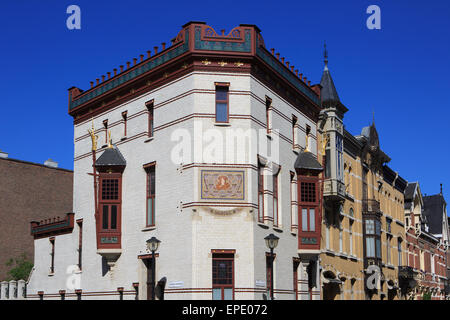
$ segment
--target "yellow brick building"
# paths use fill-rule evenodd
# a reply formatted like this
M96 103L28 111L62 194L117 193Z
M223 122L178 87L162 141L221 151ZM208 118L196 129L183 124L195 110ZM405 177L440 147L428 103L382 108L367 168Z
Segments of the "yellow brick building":
M340 101L325 59L325 67L321 82L322 87L321 94L323 109L318 127L319 142L322 146L322 162L325 169L323 184L323 208L320 263L321 268L320 272L322 299L362 300L367 299L401 299L398 283L398 266L405 265L405 260L404 197L404 192L407 182L385 164L391 159L381 150L375 124L363 128L360 135L354 136L344 129L343 116L348 110Z

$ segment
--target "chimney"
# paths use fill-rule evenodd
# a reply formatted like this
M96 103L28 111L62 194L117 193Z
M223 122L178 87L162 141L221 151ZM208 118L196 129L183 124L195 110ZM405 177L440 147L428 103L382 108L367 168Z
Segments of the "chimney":
M58 163L49 158L49 159L44 162L44 165L48 167L55 168L59 167L58 166Z
M8 158L8 153L4 152L0 150L0 157L1 159L5 159Z

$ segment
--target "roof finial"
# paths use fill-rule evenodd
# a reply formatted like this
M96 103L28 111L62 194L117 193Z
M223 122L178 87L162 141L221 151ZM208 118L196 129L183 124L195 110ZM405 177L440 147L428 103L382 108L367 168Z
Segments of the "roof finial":
M442 195L443 194L443 190L442 186L443 186L441 182L440 184L440 194Z
M373 118L372 124L375 125L375 112L376 111L372 110L372 114Z
M326 47L326 43L324 40L324 56L325 70L328 70L328 52Z
M108 137L108 148L113 148L111 133L111 131L109 130L107 131Z

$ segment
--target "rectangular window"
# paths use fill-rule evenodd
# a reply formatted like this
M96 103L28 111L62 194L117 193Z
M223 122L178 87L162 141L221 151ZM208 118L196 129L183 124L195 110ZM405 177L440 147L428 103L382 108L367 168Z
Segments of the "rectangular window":
M278 226L279 225L278 208L279 207L278 200L278 174L274 175L273 176L273 212L274 226Z
M302 231L308 232L312 232L315 231L315 208L302 208Z
M50 269L50 273L53 274L55 270L54 266L55 260L55 238L50 238L49 241L50 241L51 249L51 260Z
M105 144L109 143L108 142L108 121L107 119L103 121L104 130L105 134Z
M354 221L350 219L349 224L349 253L352 257L353 253L353 223Z
M154 226L155 224L155 165L152 165L146 168L147 176L147 206L146 225L149 226Z
M154 100L149 100L151 101L146 102L146 107L148 111L148 137L153 137L154 131Z
M258 170L258 218L259 222L263 222L264 220L264 167L260 164L259 163Z
M390 245L391 240L391 236L387 235L386 240L386 247L387 259L387 263L390 264L391 264L391 243Z
M213 253L212 262L212 280L213 300L234 300L234 253Z
M225 123L229 122L229 104L228 106L229 98L229 88L228 86L218 85L216 83L216 108L216 112L215 121L218 122Z
M78 265L80 272L82 269L82 244L83 228L82 230L83 224L82 219L81 219L77 221L77 223L79 231L79 235L78 252Z
M104 231L117 231L119 228L120 211L121 199L120 191L121 187L121 174L113 173L110 174L102 173L100 175L100 202L101 226Z
M125 112L122 112L122 116L124 125L124 129L123 136L126 137L127 135L127 111L123 111Z
M371 237L367 237L369 238L366 238L366 256L369 257L375 257L375 238Z
M293 146L294 150L296 148L297 140L297 124L298 120L296 116L293 115L292 118L292 136Z
M381 224L379 220L370 219L366 219L364 223L365 223L365 233L366 253L366 257L370 257L377 258L381 259Z
M298 267L300 262L299 260L294 258L293 263L293 283L294 299L297 300L298 300Z
M400 239L398 239L398 266L402 266L402 240Z
M274 268L274 263L276 256L275 252L272 257L269 252L268 254L266 251L266 285L267 291L269 295L271 294L272 278L273 276L272 271Z
M266 116L266 125L267 133L268 135L271 131L271 127L270 110L272 102L272 100L268 97L266 97L266 101L265 108L266 108L265 112Z
M316 202L316 183L312 182L301 182L301 202L312 202L310 203Z
M295 207L295 192L294 194L295 186L295 173L291 171L290 174L290 199L291 219L291 229L292 231L297 228L296 214Z
M336 164L337 174L337 178L339 181L343 181L343 140L341 136L337 134L336 135Z

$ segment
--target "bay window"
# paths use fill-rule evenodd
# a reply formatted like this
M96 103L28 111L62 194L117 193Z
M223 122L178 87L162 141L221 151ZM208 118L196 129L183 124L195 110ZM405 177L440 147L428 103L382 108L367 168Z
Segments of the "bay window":
M366 252L365 257L372 258L381 259L381 224L379 220L375 219L365 219L365 244Z

